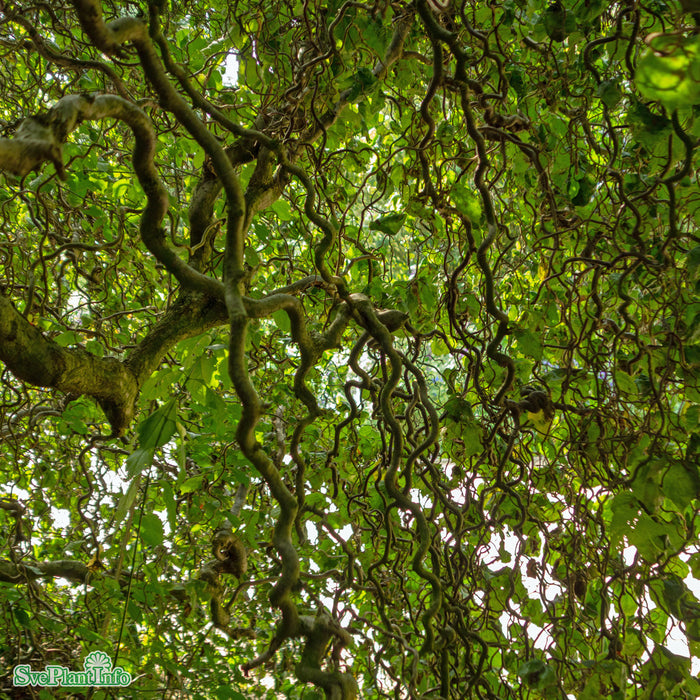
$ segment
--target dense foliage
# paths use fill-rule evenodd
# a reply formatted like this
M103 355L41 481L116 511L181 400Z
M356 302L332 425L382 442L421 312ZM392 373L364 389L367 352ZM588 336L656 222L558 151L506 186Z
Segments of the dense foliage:
M135 678L128 689L79 690L81 697L252 698L697 698L700 631L698 520L700 431L700 198L696 153L700 135L700 7L695 0L556 0L274 1L65 0L2 2L0 6L0 170L0 691L9 697L55 697L52 688L12 687L15 664L80 666L87 653L98 649Z

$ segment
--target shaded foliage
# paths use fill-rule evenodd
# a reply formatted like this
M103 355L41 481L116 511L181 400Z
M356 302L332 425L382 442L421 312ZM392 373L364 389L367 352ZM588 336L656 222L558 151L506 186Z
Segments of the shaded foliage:
M426 2L106 2L75 0L62 3L0 2L0 170L0 418L0 661L2 693L52 698L49 689L12 689L13 665L80 667L88 651L102 650L136 679L114 697L269 698L697 698L700 630L698 522L700 427L700 202L696 153L700 131L700 19L694 3L570 1Z

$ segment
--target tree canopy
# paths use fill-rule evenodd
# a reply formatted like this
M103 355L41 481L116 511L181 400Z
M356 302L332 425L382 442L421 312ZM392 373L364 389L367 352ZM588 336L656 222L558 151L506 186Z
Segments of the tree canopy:
M0 691L10 697L55 697L51 688L13 686L13 666L80 668L88 652L100 651L134 678L128 689L80 689L80 697L247 698L475 698L688 699L700 696L700 555L697 512L700 495L700 194L696 154L700 138L700 5L694 0L553 0L405 0L4 1L0 2L0 420Z

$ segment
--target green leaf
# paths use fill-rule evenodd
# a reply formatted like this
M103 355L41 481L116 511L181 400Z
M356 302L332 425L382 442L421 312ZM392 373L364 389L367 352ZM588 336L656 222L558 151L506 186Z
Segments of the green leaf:
M518 676L524 679L525 683L529 686L541 689L552 685L556 683L556 676L550 666L538 659L531 659L522 664L518 670Z
M140 535L143 542L149 546L155 546L163 543L164 535L164 530L162 520L155 513L147 513L142 516L140 524Z
M114 518L115 524L120 524L133 504L139 488L140 482L138 478L133 478L129 484L127 490L120 498L117 505Z
M444 405L444 409L449 417L453 420L459 422L464 421L464 422L473 420L473 414L470 403L461 397L452 395Z
M624 536L628 534L630 530L630 524L636 517L639 511L639 505L637 500L633 494L628 492L619 492L613 499L611 505L612 516L610 525L608 529L608 533L614 546L618 545Z
M348 91L347 99L350 101L354 101L362 95L366 94L373 85L376 84L377 80L372 71L362 66L354 76L351 85Z
M474 224L480 224L482 217L482 210L481 201L478 194L465 187L461 182L454 185L450 193L450 196L454 203L456 208Z
M656 36L637 62L635 81L641 93L650 99L659 101L670 110L700 104L700 38L695 36L683 37L675 33Z
M280 310L273 313L272 316L273 319L278 328L286 334L291 333L291 323L288 314L284 311Z
M694 246L689 252L687 258L687 268L690 276L694 279L697 277L697 271L700 264L700 246Z
M133 451L126 461L126 465L128 476L132 477L143 472L151 465L155 452L154 448L144 449L139 448Z
M563 7L559 0L553 0L547 7L543 14L542 19L545 31L548 37L556 42L562 42L570 33L576 29L576 25L575 16Z
M536 334L528 330L522 329L516 329L512 332L516 339L516 343L521 352L527 356L531 357L538 361L542 359L544 348L543 340L541 334Z
M572 203L576 206L584 206L588 204L595 191L594 183L588 175L584 175L571 181L569 193Z
M664 495L672 501L682 510L688 506L694 498L700 497L700 478L698 474L698 470L696 464L688 465L680 461L673 463L664 476L662 486Z
M600 83L597 89L596 94L606 106L610 109L614 108L620 101L622 94L617 81L609 80L605 80Z
M618 370L615 374L615 381L621 392L630 395L637 395L638 389L633 377L624 371Z
M203 475L196 475L185 480L179 488L180 493L184 495L195 492L201 487L204 477Z
M81 335L73 331L68 331L58 335L54 339L56 343L64 347L68 347L72 345L80 344Z
M376 230L391 236L396 235L405 221L406 217L405 213L396 212L394 213L387 214L371 222L369 226L370 230Z
M675 577L668 577L663 579L662 584L662 596L667 610L678 619L681 619L685 616L681 613L680 606L681 600L685 597L688 592L682 580Z
M18 607L13 607L12 610L14 617L20 626L24 627L26 629L31 629L31 619L28 613L25 609Z
M177 401L173 398L147 417L138 427L138 432L139 444L142 449L151 449L160 447L166 444L176 432Z
M627 534L630 543L638 549L641 556L648 562L654 562L664 552L663 540L664 536L668 534L669 528L658 523L645 513L641 512Z
M159 483L161 491L166 508L168 519L168 523L171 531L175 530L177 526L177 506L174 495L174 490L170 482L166 480L161 480Z

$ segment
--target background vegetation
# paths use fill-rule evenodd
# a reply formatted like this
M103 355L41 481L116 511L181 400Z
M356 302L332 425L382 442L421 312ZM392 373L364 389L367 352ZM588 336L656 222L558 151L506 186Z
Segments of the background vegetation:
M12 687L13 666L59 664L80 671L86 653L100 649L135 678L129 690L76 690L79 697L248 698L697 698L700 631L698 520L700 428L700 201L696 153L700 135L700 8L696 1L509 0L321 1L6 2L0 2L0 265L0 690L6 697L55 697L56 690Z

